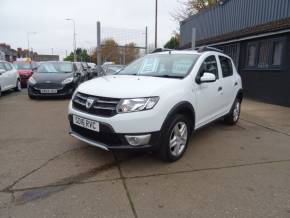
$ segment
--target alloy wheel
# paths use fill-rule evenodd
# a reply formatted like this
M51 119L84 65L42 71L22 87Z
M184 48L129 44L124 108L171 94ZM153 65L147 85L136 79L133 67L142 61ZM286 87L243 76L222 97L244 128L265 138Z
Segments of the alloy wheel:
M20 91L22 87L21 88L21 84L19 80L18 79L17 85L17 89Z
M171 132L170 137L169 145L171 154L177 157L181 155L184 150L185 149L188 137L188 131L187 124L184 122L177 122Z
M237 101L234 108L233 114L233 118L235 122L239 119L240 113L240 103L241 102Z

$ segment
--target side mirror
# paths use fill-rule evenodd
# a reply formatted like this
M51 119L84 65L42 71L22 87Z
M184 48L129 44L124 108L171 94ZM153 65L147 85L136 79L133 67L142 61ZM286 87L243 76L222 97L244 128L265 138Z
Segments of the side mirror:
M81 73L77 72L75 73L74 74L75 77L80 77L81 75Z
M205 72L204 72L202 76L198 79L198 83L208 83L215 82L217 78L216 77L213 73Z

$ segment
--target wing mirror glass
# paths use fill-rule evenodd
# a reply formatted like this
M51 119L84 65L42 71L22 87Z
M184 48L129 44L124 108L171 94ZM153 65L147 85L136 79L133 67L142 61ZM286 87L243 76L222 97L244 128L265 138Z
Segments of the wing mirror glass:
M216 78L215 74L207 72L204 72L202 76L200 78L200 80L199 78L200 83L206 83L215 82L217 78Z

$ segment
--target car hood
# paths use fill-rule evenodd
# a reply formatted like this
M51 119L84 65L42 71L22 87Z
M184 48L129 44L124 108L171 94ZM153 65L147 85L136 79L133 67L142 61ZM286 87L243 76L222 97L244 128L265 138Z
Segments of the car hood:
M157 77L141 76L119 75L111 75L97 78L84 83L79 86L78 91L82 93L97 96L103 97L120 98L129 98L144 97L157 96L175 85L181 83L182 79L163 78Z
M60 83L65 79L73 76L73 74L71 73L36 73L32 75L34 76L33 77L37 82L38 83L48 82L55 83Z
M21 75L26 74L24 75L28 74L31 74L32 72L32 70L25 70L21 69L23 70L17 70L17 72Z

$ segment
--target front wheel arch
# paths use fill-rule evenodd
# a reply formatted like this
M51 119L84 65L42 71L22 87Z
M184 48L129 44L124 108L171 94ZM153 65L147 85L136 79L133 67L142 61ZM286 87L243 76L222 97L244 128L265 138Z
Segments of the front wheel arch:
M170 119L177 114L185 115L189 120L190 126L190 130L191 132L194 131L195 127L195 111L191 103L186 101L184 101L175 105L168 113L162 125L161 130L162 132L164 129L164 128Z
M244 96L243 89L240 89L237 93L236 98L234 99L239 99L241 103L243 100Z

